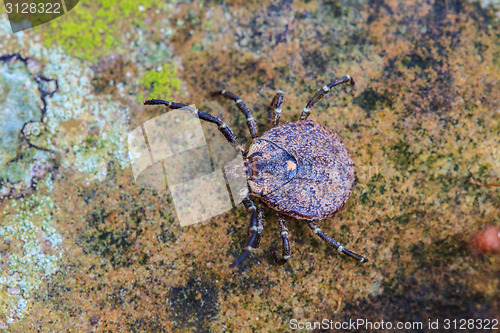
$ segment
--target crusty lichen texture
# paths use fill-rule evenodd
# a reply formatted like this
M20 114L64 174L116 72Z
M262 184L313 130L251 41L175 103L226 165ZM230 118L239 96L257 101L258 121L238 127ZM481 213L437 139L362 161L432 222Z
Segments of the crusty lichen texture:
M134 331L201 332L282 332L290 329L290 319L305 321L364 319L375 321L420 321L468 318L494 318L500 307L500 255L478 255L469 249L475 233L486 225L500 226L498 188L478 186L469 182L470 177L484 184L500 182L498 152L500 78L499 1L439 0L279 1L188 1L183 3L114 1L80 3L73 11L47 25L12 35L2 5L0 11L0 47L2 54L18 53L39 61L41 74L58 80L59 90L48 100L43 142L54 154L52 170L39 180L31 194L18 198L5 197L0 203L0 319L3 330L14 332L43 331L129 332ZM320 223L321 229L349 248L364 254L370 261L362 265L335 252L315 237L301 220L288 221L292 258L285 266L274 266L271 253L281 248L277 219L273 210L266 210L266 225L259 251L253 252L236 270L228 267L245 243L249 216L241 206L197 225L180 228L169 192L137 187L128 160L127 133L166 111L161 107L142 108L142 98L164 98L198 107L223 119L242 143L250 144L245 118L231 101L210 99L210 91L226 89L238 95L250 108L262 134L269 128L267 108L278 88L285 93L281 122L295 121L308 100L333 78L348 74L356 80L356 89L337 87L318 103L308 118L340 135L354 162L355 178L352 195L341 211ZM208 142L225 143L217 129L210 124L202 124ZM25 89L26 111L35 114L33 89ZM19 67L7 71L19 81L24 77ZM29 152L19 151L22 164Z
M57 230L51 214L53 207L53 202L49 196L51 182L50 178L41 186L46 193L42 195L36 193L27 199L19 199L5 205L0 216L2 223L0 227L0 249L5 255L2 260L0 278L0 328L6 328L15 321L25 319L29 314L30 301L34 294L47 278L54 274L58 268L58 263L62 255L62 236Z
M42 116L44 99L41 98L41 92L50 93L56 89L53 81L46 82L41 80L34 72L37 66L26 60L24 62L15 55L0 60L0 107L1 111L0 116L0 148L2 152L0 159L0 197L10 196L19 197L25 193L31 193L33 183L38 175L37 170L44 170L50 168L52 157L50 151L43 148L48 145L49 137L41 120ZM43 149L37 149L32 146L34 145Z
M43 32L44 44L49 47L55 44L61 45L64 50L74 56L92 62L96 61L103 56L108 56L116 52L125 52L131 48L128 43L141 38L142 30L150 28L148 19L151 11L159 13L159 9L164 9L174 5L176 1L167 3L156 0L148 0L139 2L132 0L105 0L98 3L91 3L82 1L72 10L70 15L66 15L49 23L49 27L41 27Z

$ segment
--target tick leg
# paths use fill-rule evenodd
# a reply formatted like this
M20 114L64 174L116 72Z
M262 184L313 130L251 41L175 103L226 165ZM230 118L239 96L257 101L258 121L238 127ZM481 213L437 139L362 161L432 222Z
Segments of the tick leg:
M312 98L308 103L301 113L300 120L306 120L310 113L310 109L319 101L335 86L342 84L348 83L354 86L354 81L350 75L346 75L346 76L336 79L327 85L323 86Z
M255 249L258 249L261 240L262 232L264 228L264 218L265 220L264 211L264 205L260 199L259 198L258 211L258 216L257 233L257 237L254 245Z
M243 199L243 203L246 208L251 214L249 232L250 236L247 245L244 249L244 251L229 267L234 267L239 265L250 253L256 249L255 244L258 237L258 213L254 203L248 198Z
M360 262L366 262L369 260L362 256L351 251L346 249L345 247L336 241L331 237L327 235L322 232L319 226L312 221L307 221L308 224L311 230L316 234L339 252L344 254Z
M226 124L216 117L202 111L200 111L189 106L184 104L172 102L156 99L152 99L144 101L144 105L164 105L170 109L181 109L179 108L187 109L200 119L217 125L219 130L224 136L228 142L230 142L232 146L244 156L246 157L247 151L240 143L236 142L235 138L231 130Z
M269 120L274 128L279 122L282 110L281 108L284 100L284 93L280 90L279 90L274 97L268 109L269 116Z
M225 90L216 91L211 93L211 96L216 96L220 95L235 102L236 105L241 112L245 115L247 124L252 138L257 138L258 136L257 125L248 108L242 100L232 93Z
M288 237L289 233L286 225L286 221L284 216L278 213L278 217L280 226L280 232L282 239L282 258L279 258L276 253L276 252L273 253L275 262L279 265L282 265L286 263L290 257L290 250Z

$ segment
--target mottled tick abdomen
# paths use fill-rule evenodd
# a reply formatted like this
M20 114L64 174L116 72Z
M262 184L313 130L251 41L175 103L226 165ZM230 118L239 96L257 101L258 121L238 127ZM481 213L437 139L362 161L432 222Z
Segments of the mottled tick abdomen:
M320 220L331 216L344 206L351 194L354 181L354 169L352 160L340 137L328 128L311 120L306 120L281 124L266 132L251 145L249 152L249 183L253 193L259 196L270 207L282 213L299 219ZM268 172L260 172L263 167ZM266 160L265 165L259 160Z

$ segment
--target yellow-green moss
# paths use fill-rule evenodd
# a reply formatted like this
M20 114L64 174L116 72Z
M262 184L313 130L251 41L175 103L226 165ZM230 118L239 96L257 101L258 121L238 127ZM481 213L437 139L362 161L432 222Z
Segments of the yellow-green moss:
M151 70L146 72L141 83L141 87L142 85L146 91L141 92L138 96L138 100L141 104L144 98L144 97L160 99L170 99L173 90L179 90L181 87L181 80L176 77L177 70L173 65L169 64L165 64L160 70Z
M156 0L147 0L139 2L132 0L104 0L100 2L83 2L61 18L50 22L43 33L47 47L55 43L61 45L66 51L79 58L95 62L97 58L120 49L126 42L126 32L134 34L133 27L144 27L148 10L155 7L160 2Z

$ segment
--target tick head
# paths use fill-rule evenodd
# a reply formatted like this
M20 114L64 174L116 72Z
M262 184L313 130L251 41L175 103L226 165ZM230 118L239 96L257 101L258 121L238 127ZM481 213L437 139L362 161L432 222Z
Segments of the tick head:
M296 159L284 149L269 141L260 139L258 140L250 147L247 166L248 183L253 193L257 195L266 195L279 188L290 181L296 176L298 167Z

